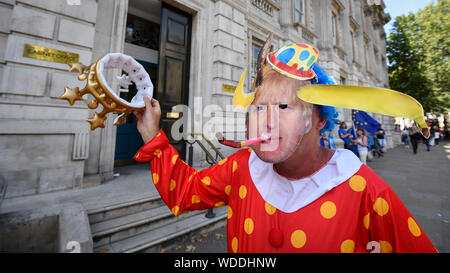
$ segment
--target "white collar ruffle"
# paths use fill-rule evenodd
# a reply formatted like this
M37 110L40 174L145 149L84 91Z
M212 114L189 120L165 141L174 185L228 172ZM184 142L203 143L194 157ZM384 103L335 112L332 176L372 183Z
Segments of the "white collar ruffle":
M252 150L249 160L249 171L254 184L262 197L265 201L281 211L288 213L294 212L313 202L324 194L347 180L359 170L362 164L358 158L350 151L345 149L337 149L331 159L318 171L312 175L298 180L290 180L280 175L275 171L272 163L263 162Z

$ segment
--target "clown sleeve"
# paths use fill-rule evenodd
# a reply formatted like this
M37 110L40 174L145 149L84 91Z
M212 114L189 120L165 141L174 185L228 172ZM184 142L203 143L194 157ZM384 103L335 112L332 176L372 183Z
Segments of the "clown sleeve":
M375 241L379 243L381 253L415 253L419 252L430 253L438 252L429 239L405 206L391 188L388 186L370 198L370 204L368 204L371 210L368 216L370 219L364 221L369 225L369 233L370 241Z
M228 197L231 187L233 162L227 158L210 168L199 171L191 167L178 157L179 155L175 148L169 144L169 140L161 129L158 134L138 151L134 157L136 161L143 162L150 161L153 182L161 197L168 207L170 208L174 215L178 216L183 211L208 209L209 208L223 206L228 203Z

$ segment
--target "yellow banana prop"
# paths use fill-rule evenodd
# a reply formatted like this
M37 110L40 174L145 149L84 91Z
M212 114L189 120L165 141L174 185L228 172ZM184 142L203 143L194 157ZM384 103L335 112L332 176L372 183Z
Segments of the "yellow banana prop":
M424 112L422 106L417 100L410 96L390 89L369 87L338 85L308 85L297 90L297 97L309 103L353 109L382 114L397 117L402 117L415 120L421 129L425 137L429 137L429 130L424 118Z
M246 73L245 69L241 76L240 80L235 90L233 98L233 103L236 108L240 110L243 110L247 108L252 102L254 98L255 94L255 92L248 93L244 93L243 88L244 81Z

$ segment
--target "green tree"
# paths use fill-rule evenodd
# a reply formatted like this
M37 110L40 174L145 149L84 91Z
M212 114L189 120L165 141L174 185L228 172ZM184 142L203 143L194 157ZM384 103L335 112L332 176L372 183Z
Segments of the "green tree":
M396 18L393 25L393 29L388 38L387 43L387 55L389 59L389 72L391 88L403 92L412 96L418 100L423 105L425 112L441 112L450 108L450 74L449 52L450 44L450 21L448 18L448 12L450 8L450 1L446 0L438 0L436 4L432 3L416 13L411 13L405 16L400 16Z

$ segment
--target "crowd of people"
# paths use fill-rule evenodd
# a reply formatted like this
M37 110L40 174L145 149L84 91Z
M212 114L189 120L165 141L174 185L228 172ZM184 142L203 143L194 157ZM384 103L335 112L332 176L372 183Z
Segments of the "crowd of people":
M344 142L344 148L352 151L360 158L361 162L365 164L369 161L375 156L379 157L383 157L384 149L386 147L385 132L381 125L375 133L370 133L360 127L356 127L356 133L353 127L348 129L346 122L342 122L338 131L339 136Z
M438 145L441 137L441 132L437 126L432 126L430 130L430 137L427 139L424 138L420 132L420 130L415 123L412 126L408 127L405 126L401 134L402 142L404 145L404 147L409 149L410 147L409 143L411 143L412 148L414 154L417 154L417 149L420 142L424 143L427 147L428 152L432 146Z
M372 134L359 127L356 127L356 132L353 132L354 128L348 128L346 122L341 122L338 132L339 137L344 143L344 148L352 151L359 157L362 163L366 164L375 157L383 157L385 146L386 148L385 130L380 126L376 132ZM401 134L401 140L405 147L409 149L410 147L410 142L414 154L417 154L418 143L423 142L427 147L427 151L430 151L430 147L438 145L441 134L439 130L436 126L431 127L430 131L431 135L429 139L424 138L415 122L412 126L408 127L405 126ZM321 134L320 144L325 147L325 142L330 142L330 137L325 134Z

